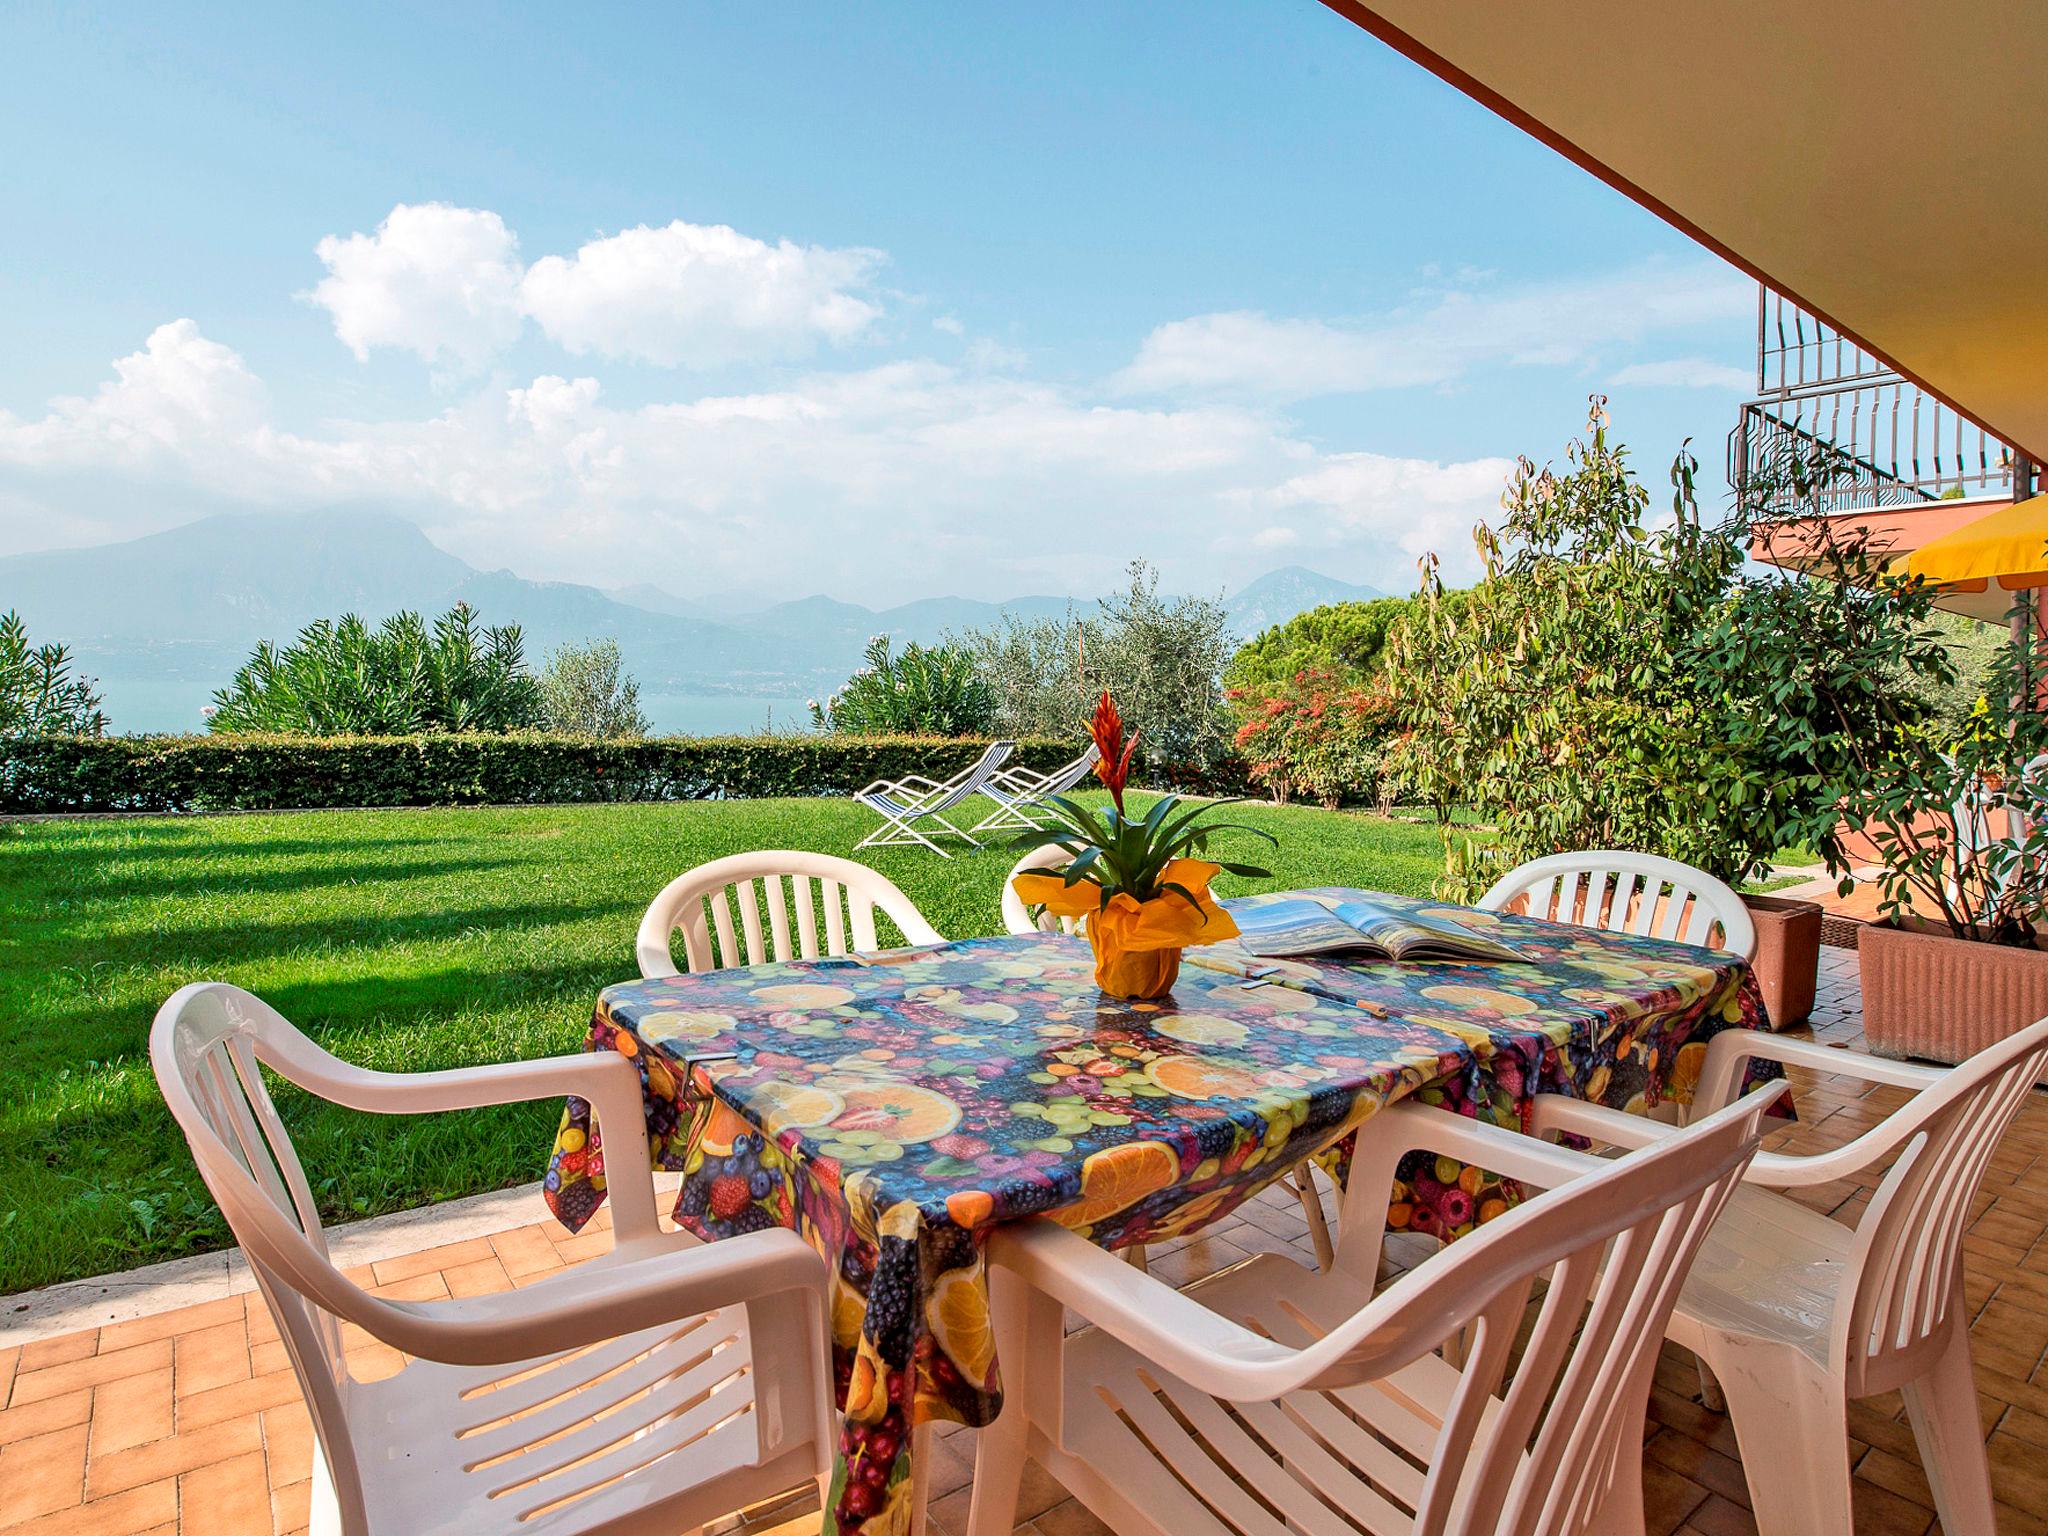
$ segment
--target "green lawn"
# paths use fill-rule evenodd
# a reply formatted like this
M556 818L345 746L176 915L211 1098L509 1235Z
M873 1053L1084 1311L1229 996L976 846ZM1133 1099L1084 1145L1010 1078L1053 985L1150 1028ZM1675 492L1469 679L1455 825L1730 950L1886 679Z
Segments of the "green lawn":
M159 1098L146 1061L146 1032L156 1006L181 983L227 979L259 993L340 1056L381 1069L420 1070L578 1049L599 987L635 974L631 941L646 901L671 876L714 856L772 846L845 853L872 822L849 801L787 800L498 810L470 809L28 823L0 825L0 1293L224 1245L226 1233ZM535 1179L543 1167L558 1106L546 1104L416 1119L363 1116L294 1099L281 1102L329 1218L388 1211ZM1233 808L1282 840L1272 859L1241 838L1243 855L1276 867L1275 887L1344 883L1422 894L1440 865L1432 827L1304 808ZM1015 855L994 850L945 862L922 851L889 850L873 859L948 937L998 932L998 883Z

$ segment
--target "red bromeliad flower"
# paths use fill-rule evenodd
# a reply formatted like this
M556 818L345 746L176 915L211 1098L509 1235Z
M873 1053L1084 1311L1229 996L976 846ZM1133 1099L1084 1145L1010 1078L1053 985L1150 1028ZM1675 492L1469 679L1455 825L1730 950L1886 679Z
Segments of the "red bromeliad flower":
M1138 735L1135 730L1126 739L1122 720L1109 692L1105 689L1087 727L1099 754L1095 772L1109 790L1119 816L1123 814L1123 795Z

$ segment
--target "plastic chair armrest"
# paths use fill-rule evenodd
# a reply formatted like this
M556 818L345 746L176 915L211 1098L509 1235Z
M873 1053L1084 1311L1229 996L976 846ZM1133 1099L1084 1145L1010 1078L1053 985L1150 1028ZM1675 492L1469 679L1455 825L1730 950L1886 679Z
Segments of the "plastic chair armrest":
M1602 1144L1630 1150L1651 1146L1678 1133L1677 1127L1639 1115L1632 1115L1563 1094L1541 1093L1533 1097L1529 1133L1537 1137L1553 1131L1574 1134Z
M777 1229L621 1262L594 1261L513 1291L456 1300L384 1304L390 1310L372 1331L406 1353L456 1365L509 1364L586 1346L648 1328L791 1291L809 1292L817 1301L816 1326L824 1328L829 1277L821 1257L793 1231Z
M1539 1188L1551 1188L1606 1166L1601 1159L1449 1111L1406 1102L1383 1109L1362 1125L1353 1167L1372 1161L1387 1163L1389 1181L1393 1164L1412 1151L1435 1152Z
M1743 1067L1750 1059L1767 1059L1802 1068L1920 1092L1945 1082L1948 1071L1821 1045L1816 1042L1746 1030L1726 1030L1711 1040L1695 1101L1702 1111L1719 1108L1739 1090ZM1919 1126L1915 1118L1900 1112L1837 1148L1809 1155L1758 1154L1745 1174L1745 1182L1772 1188L1811 1187L1858 1174L1894 1153Z
M1945 1071L1785 1036L1747 1029L1728 1029L1711 1039L1694 1101L1702 1113L1722 1108L1740 1092L1741 1068L1751 1059L1768 1059L1818 1072L1850 1076L1866 1081L1920 1091L1937 1085L1947 1077Z
M357 1067L313 1046L282 1055L266 1050L259 1054L295 1083L349 1109L391 1114L447 1111L573 1095L588 1101L602 1130L611 1132L615 1153L608 1163L616 1239L623 1244L660 1233L650 1159L638 1159L642 1178L620 1177L636 1166L628 1148L646 1148L645 1095L637 1069L624 1056L602 1051L419 1073L390 1073Z

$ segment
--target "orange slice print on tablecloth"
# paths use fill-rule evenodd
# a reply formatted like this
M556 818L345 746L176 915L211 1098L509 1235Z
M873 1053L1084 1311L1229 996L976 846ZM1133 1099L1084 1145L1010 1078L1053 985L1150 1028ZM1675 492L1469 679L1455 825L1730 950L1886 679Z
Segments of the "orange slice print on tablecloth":
M1082 1198L1076 1205L1049 1213L1061 1224L1071 1227L1087 1227L1177 1182L1180 1174L1180 1155L1171 1147L1159 1142L1138 1141L1123 1144L1094 1153L1083 1163Z
M750 1085L746 1091L750 1107L754 1109L764 1129L771 1137L779 1130L790 1127L806 1128L830 1123L844 1111L845 1101L840 1094L816 1085L770 1080Z
M1244 1040L1251 1033L1244 1023L1218 1015L1194 1013L1167 1016L1152 1025L1158 1033L1188 1043L1202 1045L1234 1045Z
M1245 1098L1257 1093L1262 1087L1260 1079L1250 1070L1227 1063L1194 1056L1164 1056L1147 1064L1146 1074L1157 1086L1178 1097L1197 1099L1219 1097Z
M1445 984L1421 988L1421 995L1436 1001L1462 1007L1483 1009L1509 1017L1518 1017L1539 1011L1539 1004L1522 995L1501 990Z
M953 1130L961 1118L961 1109L954 1100L934 1090L913 1084L881 1083L870 1086L849 1087L842 1092L843 1110L832 1122L834 1132L858 1131L871 1133L905 1145L929 1141Z
M850 988L820 983L783 983L753 989L752 997L773 1008L797 1010L832 1008L851 1001L855 995Z

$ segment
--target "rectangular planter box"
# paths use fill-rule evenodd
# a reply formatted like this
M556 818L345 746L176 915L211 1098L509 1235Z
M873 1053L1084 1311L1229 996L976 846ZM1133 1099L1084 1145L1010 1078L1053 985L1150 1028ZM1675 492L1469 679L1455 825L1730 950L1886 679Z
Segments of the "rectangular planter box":
M1877 922L1864 928L1858 944L1863 996L1865 1033L1870 1047L1878 1053L1958 1063L2048 1014L2048 952L1960 940L1944 932L1924 932Z
M1774 1031L1804 1022L1810 1015L1815 999L1818 960L1825 912L1817 903L1765 895L1746 895L1742 899L1754 923L1757 947L1752 966Z

